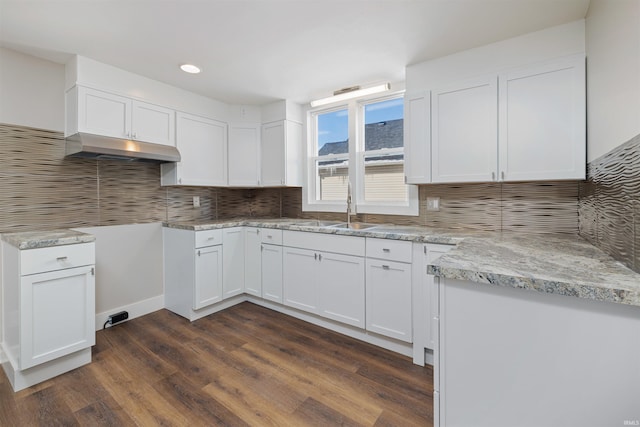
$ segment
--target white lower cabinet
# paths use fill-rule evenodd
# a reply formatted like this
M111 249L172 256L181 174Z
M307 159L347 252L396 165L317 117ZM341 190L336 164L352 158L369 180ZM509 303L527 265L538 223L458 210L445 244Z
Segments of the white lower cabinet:
M215 245L196 250L195 259L195 283L194 290L193 309L197 310L218 302L222 300L222 245Z
M198 231L170 228L164 227L163 232L165 296L165 307L173 312L193 321L207 314L205 309L223 300L222 282L223 276L223 261L222 230L208 230Z
M227 298L245 293L245 236L244 227L227 228L222 230L223 236L223 298Z
M357 237L329 235L291 231L284 231L283 236L283 274L284 304L305 311L364 329L365 313L364 294L365 290L364 253L364 239Z
M260 232L262 244L261 245L261 271L262 297L267 300L273 301L282 304L283 302L283 260L282 235L282 230L264 229Z
M244 268L244 282L245 292L255 296L262 297L263 293L262 284L262 278L261 229L254 227L245 227L245 245Z
M426 274L427 265L442 255L455 247L454 245L413 243L413 278L412 283L413 293L412 297L413 305L413 358L415 364L421 365L432 362L426 358L426 349L434 350L437 332L437 323L432 319L437 315L438 303L436 289L434 283L434 277Z
M411 281L411 264L372 259L367 259L366 268L366 276L367 290L366 294L367 310L367 330L407 342L412 342L412 313L411 306L412 302Z
M17 391L78 367L91 361L91 346L95 344L95 243L87 243L21 250L3 241L2 295L2 348L8 359L3 366L13 388Z
M365 287L364 258L355 256L320 252L317 264L318 272L318 279L319 315L357 327L364 328L365 316Z
M317 272L318 268L317 261L318 254L314 250L285 247L283 249L283 274L284 304L298 309L317 314L318 312L318 294L319 290Z

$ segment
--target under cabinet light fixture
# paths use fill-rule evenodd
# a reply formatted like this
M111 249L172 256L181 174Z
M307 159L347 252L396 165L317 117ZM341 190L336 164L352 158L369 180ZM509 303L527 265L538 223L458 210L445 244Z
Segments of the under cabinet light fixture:
M197 74L201 72L200 68L194 65L190 64L184 64L180 66L181 69L186 72L192 74Z
M358 97L368 95L384 92L390 90L390 83L383 84L366 88L361 88L358 86L347 88L335 91L333 96L328 97L316 100L310 102L311 107L315 107L325 105Z

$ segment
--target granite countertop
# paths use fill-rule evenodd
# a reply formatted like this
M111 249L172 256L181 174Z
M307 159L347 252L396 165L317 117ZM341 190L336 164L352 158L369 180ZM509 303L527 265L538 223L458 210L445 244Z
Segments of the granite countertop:
M5 233L1 235L2 240L13 246L21 250L41 248L74 244L95 242L95 236L77 231L65 229L56 229L58 230L36 231Z
M248 226L355 236L382 238L428 243L458 245L426 267L428 273L441 277L563 295L640 306L640 274L634 272L578 236L559 235L497 233L423 227L401 226L382 224L370 229L359 230L332 228L320 221L297 219L265 219L242 218L207 222L191 222L165 223L164 226L196 231L239 226Z
M275 219L237 218L227 220L205 221L163 222L164 227L198 231L243 226L281 229L285 230L315 232L319 233L363 237L369 237L427 243L457 245L465 239L471 237L491 236L495 233L490 233L471 230L462 230L412 226L400 226L389 224L377 224L372 228L360 230L333 227L329 224L339 224L339 221L321 221L289 218Z
M442 277L563 295L640 306L640 274L634 272L578 236L517 235L504 234L490 238L467 238L455 248L434 261L427 269L427 273Z

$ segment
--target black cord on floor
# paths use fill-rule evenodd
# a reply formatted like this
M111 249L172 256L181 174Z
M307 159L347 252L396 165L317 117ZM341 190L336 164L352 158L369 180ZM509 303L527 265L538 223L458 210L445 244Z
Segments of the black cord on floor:
M103 329L106 329L106 325L109 323L109 319L107 319L104 324L103 327Z

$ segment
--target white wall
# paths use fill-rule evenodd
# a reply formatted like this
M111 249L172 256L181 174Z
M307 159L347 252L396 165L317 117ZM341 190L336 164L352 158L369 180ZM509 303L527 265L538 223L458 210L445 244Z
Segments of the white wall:
M164 304L162 223L145 224L127 225L81 228L76 230L91 234L96 237L96 328L101 328L108 315L124 310L129 311L130 319L162 308Z
M591 0L586 20L587 82L587 95L588 161L593 160L640 134L640 0Z
M11 124L60 131L64 131L64 92L65 70L64 65L41 59L15 51L0 47L0 123Z
M408 92L431 89L440 85L497 72L506 69L543 61L563 56L585 52L585 20L576 21L476 48L464 51L444 57L408 66L406 70L406 88Z

